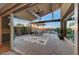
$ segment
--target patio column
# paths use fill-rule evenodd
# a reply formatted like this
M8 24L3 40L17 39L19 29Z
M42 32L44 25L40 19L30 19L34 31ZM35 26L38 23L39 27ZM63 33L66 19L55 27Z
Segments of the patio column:
M79 22L78 24L79 20L79 4L77 3L75 4L74 5L74 13L75 17L74 15L75 23L75 25L74 30L75 28L74 33L74 42L75 46L73 47L75 47L74 52L74 54L78 55L77 54L79 55Z
M2 24L1 20L2 20L0 15L0 46L2 43Z
M64 28L63 23L61 20L61 33L62 39L64 36L64 34L63 33L64 31L63 26ZM63 39L63 40L64 40L65 39Z
M66 37L66 22L67 21L63 22L63 36Z
M75 35L77 39L76 41L78 41L77 43L76 43L78 47L77 46L78 54L79 56L79 5L78 3L76 4L75 5L75 11L76 13L75 14L76 18L75 16L76 20L75 23L76 21L76 26L75 24L76 28L76 35Z

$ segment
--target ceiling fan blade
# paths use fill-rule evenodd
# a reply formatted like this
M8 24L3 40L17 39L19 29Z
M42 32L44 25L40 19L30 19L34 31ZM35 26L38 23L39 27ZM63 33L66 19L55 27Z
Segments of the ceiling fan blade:
M28 12L35 16L35 17L40 18L40 16L38 16L35 12L37 11L33 12L35 11L29 9Z
M46 12L44 11L39 11L44 13Z
M33 8L32 11L36 13L36 12Z

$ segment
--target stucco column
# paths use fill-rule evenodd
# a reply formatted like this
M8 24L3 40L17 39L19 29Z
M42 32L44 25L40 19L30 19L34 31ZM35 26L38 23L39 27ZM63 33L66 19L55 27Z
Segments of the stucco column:
M75 25L74 30L75 28L74 33L74 43L75 47L74 45L75 50L74 48L74 54L78 55L77 54L79 55L79 26L78 28L79 24L79 4L77 3L75 4L74 5L74 15Z
M2 20L0 15L0 46L2 43L2 25L1 22L2 24L1 20Z

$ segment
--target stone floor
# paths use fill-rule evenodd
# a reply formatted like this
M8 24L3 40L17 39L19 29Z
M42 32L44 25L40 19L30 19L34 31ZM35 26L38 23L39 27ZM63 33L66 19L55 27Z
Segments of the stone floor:
M17 55L13 53L14 52L9 51L1 55Z
M74 46L71 44L70 44L68 40L59 40L58 36L56 35L58 34L50 34L46 33L41 36L39 37L44 38L48 38L48 40L46 44L44 45L39 44L32 42L26 41L25 42L23 38L26 37L28 37L28 35L25 35L17 37L18 38L14 40L14 49L18 50L19 52L25 55L73 55L74 53ZM31 35L30 36L31 38Z

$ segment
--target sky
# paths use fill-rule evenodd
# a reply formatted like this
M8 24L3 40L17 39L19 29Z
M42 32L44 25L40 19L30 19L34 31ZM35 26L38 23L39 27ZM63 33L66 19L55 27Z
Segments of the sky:
M18 24L24 24L25 27L27 25L31 22L29 20L17 18L13 18L14 26L16 26Z
M44 24L47 24L43 27L48 28L55 28L60 27L60 22L49 22ZM22 24L26 25L31 21L26 20L26 21L21 19L15 18L14 19L14 26L19 23ZM59 9L55 11L54 11L53 15L53 19L60 19L61 18L60 15L60 9ZM42 17L41 16L41 21L50 20L52 20L52 13L49 13L49 14ZM38 19L37 19L32 22L36 22L40 20Z

